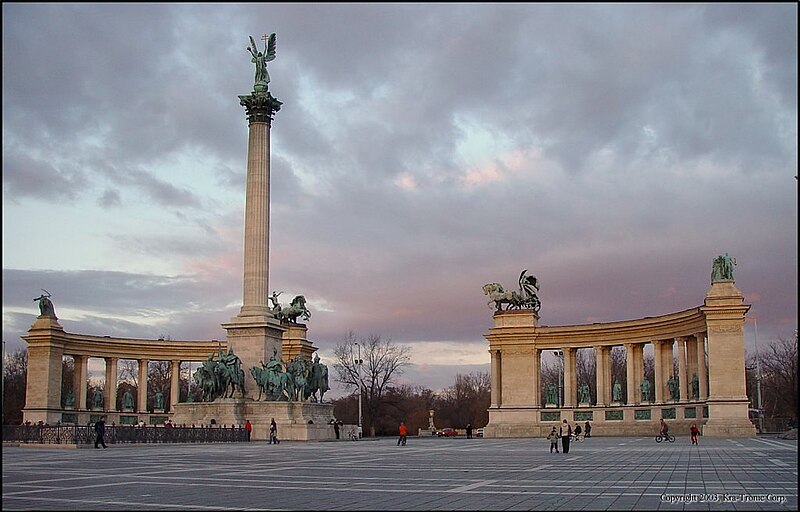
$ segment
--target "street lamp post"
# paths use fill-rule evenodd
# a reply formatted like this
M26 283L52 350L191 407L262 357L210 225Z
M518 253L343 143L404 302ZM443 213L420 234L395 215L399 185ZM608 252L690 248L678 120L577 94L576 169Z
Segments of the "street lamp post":
M563 350L555 350L553 352L555 356L559 358L559 363L558 367L559 369L558 392L558 407L562 407L563 403L562 399L563 389L563 382L562 384L563 376L563 363L564 365L563 356Z
M357 341L355 344L358 348L358 358L355 362L357 366L358 382L358 387L359 391L358 398L358 416L359 436L362 431L362 390L361 373L361 369L363 362L361 358L360 349L360 345Z
M761 377L759 353L757 335L757 320L754 316L754 334L755 348L756 370L756 397L758 413L759 432L763 432L763 414L762 409L761 386Z

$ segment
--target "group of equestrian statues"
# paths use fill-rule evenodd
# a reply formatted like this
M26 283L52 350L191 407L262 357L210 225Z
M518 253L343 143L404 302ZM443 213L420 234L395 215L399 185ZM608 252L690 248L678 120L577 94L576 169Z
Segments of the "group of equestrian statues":
M259 388L258 402L264 398L269 401L307 401L322 402L324 393L329 390L328 371L327 366L321 363L316 353L313 362L309 362L297 355L289 364L277 358L277 350L273 350L273 354L268 362L251 368L250 372ZM239 357L230 348L226 354L221 348L217 354L213 352L192 377L202 391L202 400L207 403L219 398L232 398L237 390L243 395L245 391L244 383L245 377Z
M264 398L270 401L309 401L322 402L324 393L329 390L328 371L327 367L319 361L317 354L312 363L298 356L288 363L277 358L277 350L274 350L270 360L265 364L262 360L261 365L250 368L250 372L259 388L258 402ZM245 392L245 375L239 357L235 355L231 347L226 354L220 347L218 354L212 353L192 377L202 391L202 401L211 402L218 398L232 398L238 390L242 397ZM308 321L311 315L306 306L305 296L297 295L288 306L281 306L277 297L283 292L274 292L270 298L273 304L271 314L282 323L297 323L298 317Z

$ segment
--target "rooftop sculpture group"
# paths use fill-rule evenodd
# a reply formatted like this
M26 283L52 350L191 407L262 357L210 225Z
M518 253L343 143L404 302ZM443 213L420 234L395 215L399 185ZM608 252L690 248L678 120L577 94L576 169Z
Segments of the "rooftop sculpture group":
M519 292L515 291L506 291L499 283L490 283L482 286L483 292L491 298L487 305L491 308L493 302L496 312L500 312L504 310L502 305L505 305L505 310L520 309L533 309L537 314L540 309L541 304L537 294L539 287L539 280L534 276L526 276L527 268L521 272L519 279Z
M718 256L714 259L713 264L711 278L712 283L718 281L733 281L733 268L736 264L735 259L731 258L727 252L723 255Z
M53 303L50 299L51 295L47 290L41 289L44 293L38 297L33 299L34 302L39 301L40 317L46 317L56 319Z

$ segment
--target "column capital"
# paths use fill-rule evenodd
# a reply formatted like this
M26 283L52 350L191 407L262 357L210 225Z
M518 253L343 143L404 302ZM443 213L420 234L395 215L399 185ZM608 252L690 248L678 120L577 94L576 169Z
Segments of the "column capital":
M260 122L271 124L274 113L280 110L282 103L272 96L270 92L253 92L252 94L239 96L240 104L245 107L249 124Z

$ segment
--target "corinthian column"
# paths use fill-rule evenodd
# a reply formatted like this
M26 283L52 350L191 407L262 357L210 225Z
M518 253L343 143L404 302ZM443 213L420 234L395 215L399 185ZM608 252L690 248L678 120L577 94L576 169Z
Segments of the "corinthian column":
M270 130L273 113L280 109L280 103L268 93L255 92L250 95L240 97L240 103L247 108L249 126L244 231L244 255L243 300L240 316L262 316L271 313L267 300L269 284L269 240L270 206Z
M272 117L280 108L281 103L268 92L265 84L257 84L250 95L239 96L240 104L245 107L249 126L244 229L244 254L243 301L240 313L229 322L221 325L227 330L227 344L241 360L245 382L245 397L255 399L258 394L258 387L250 371L251 367L258 366L275 352L282 358L282 334L285 330L273 316L268 303L269 273L270 163L270 132Z

